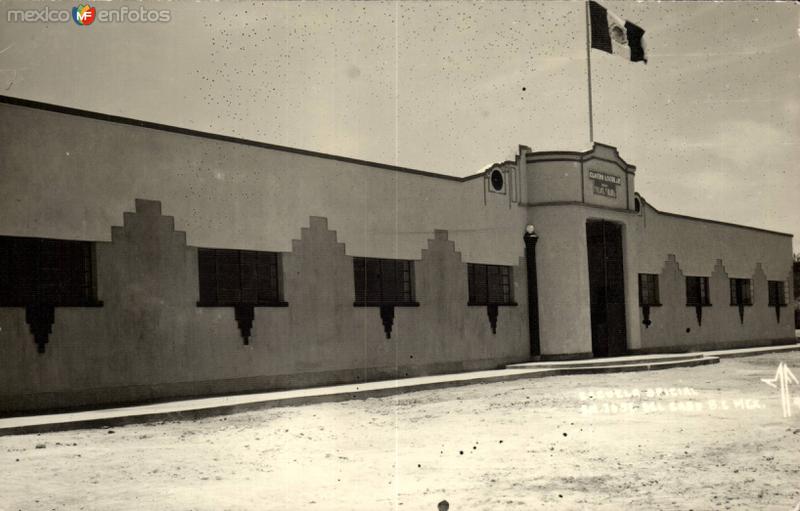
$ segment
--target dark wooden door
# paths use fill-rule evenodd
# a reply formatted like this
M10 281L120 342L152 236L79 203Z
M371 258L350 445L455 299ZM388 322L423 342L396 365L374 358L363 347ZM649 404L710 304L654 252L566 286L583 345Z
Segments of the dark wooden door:
M625 304L622 234L622 225L600 220L587 222L587 239L590 292L592 346L593 356L600 357L621 355L625 353L627 344Z

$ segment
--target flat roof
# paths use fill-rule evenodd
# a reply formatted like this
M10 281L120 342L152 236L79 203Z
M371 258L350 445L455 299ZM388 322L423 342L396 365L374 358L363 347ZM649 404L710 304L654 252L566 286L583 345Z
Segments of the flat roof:
M772 234L790 237L793 238L793 234L761 228L710 219L696 217L680 214L662 211L658 209L651 203L645 199L636 191L636 196L657 213L661 215L674 217L686 220L703 222L732 227L756 231Z
M26 107L99 120L103 121L140 127L220 141L303 155L355 164L458 182L463 182L483 176L484 172L461 177L375 162L303 149L273 144L185 128L85 110L4 95L0 95L0 103ZM792 237L792 234L715 220L705 219L661 211L645 200L651 208L660 214L686 219L735 227ZM528 156L571 155L576 158L581 158L593 152L594 148L583 152L559 151L551 151L529 152ZM618 150L612 146L595 142L597 144ZM626 164L633 169L637 167Z
M99 120L119 124L123 124L214 140L268 149L368 166L376 168L413 174L459 182L464 182L484 175L483 172L461 177L364 160L344 156L273 144L246 139L146 121L125 117L95 112L36 101L2 95L0 95L0 103L26 107Z

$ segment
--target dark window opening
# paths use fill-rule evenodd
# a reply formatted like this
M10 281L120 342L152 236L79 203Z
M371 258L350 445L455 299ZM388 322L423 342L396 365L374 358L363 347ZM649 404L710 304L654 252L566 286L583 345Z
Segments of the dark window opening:
M750 279L731 278L730 281L730 303L732 306L741 305L745 305L749 306L752 305L752 300L751 283Z
M24 238L0 236L0 306L11 307L24 307L32 305L67 306L100 306L96 296L93 246L92 242L31 238Z
M200 298L198 306L234 306L242 304L258 306L281 306L286 304L282 301L280 275L280 254L273 252L199 248L198 253Z
M371 307L379 307L385 335L387 339L391 338L395 314L394 307L399 306L417 306L414 297L414 271L413 261L375 258L355 257L353 261L354 273L355 297L354 306Z
M635 212L637 212L637 213L641 211L641 203L639 199L637 198L635 198L634 202Z
M730 298L732 306L738 306L738 311L741 323L743 324L744 318L744 307L752 305L752 298L751 283L750 279L744 279L732 278L730 281Z
M709 279L708 277L702 277L686 276L686 298L687 306L710 306Z
M769 306L786 306L787 304L786 299L784 281L768 281Z
M504 177L502 172L498 170L491 171L490 179L493 190L499 192L503 190L504 184Z
M659 287L658 274L639 274L639 302L640 306L660 306Z
M687 306L693 306L695 309L698 325L702 326L703 307L710 306L709 281L708 277L703 277L687 276L685 280L686 286L686 298Z
M642 313L643 319L642 323L647 329L652 323L650 319L650 307L655 306L660 306L658 274L638 274L639 294L639 304L642 309Z
M25 307L25 316L39 353L44 353L55 319L54 307L97 307L103 304L97 300L94 252L93 242L0 236L0 307Z
M468 263L468 305L516 305L513 299L512 270L509 266L478 264Z
M468 306L486 306L489 323L492 333L496 335L499 314L498 306L512 306L516 305L513 299L512 270L510 266L479 264L468 263Z
M255 316L254 307L279 307L289 305L282 300L281 277L281 261L279 253L256 251L198 248L198 266L200 298L197 305L203 307L233 307L236 321L245 345L249 344L253 324Z
M779 324L780 322L781 307L785 307L787 304L784 283L783 281L768 281L768 305L775 308L776 320Z
M407 260L381 259L376 258L354 257L353 262L354 266L355 306L408 305L417 305L414 299L414 283L413 261Z

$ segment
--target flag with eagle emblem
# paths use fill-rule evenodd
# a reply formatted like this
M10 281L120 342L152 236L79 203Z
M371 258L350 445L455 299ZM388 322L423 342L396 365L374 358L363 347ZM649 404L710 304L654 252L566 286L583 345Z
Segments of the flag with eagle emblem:
M591 47L617 55L634 62L641 61L647 63L646 47L644 41L644 29L616 15L596 2L589 0L589 9L591 37Z

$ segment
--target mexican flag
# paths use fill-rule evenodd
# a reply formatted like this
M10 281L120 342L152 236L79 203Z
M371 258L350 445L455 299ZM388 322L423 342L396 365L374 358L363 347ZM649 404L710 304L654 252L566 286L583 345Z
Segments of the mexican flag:
M589 1L589 9L591 40L591 47L622 57L634 62L641 61L647 64L647 57L644 36L645 31L635 24L620 17L594 1Z

